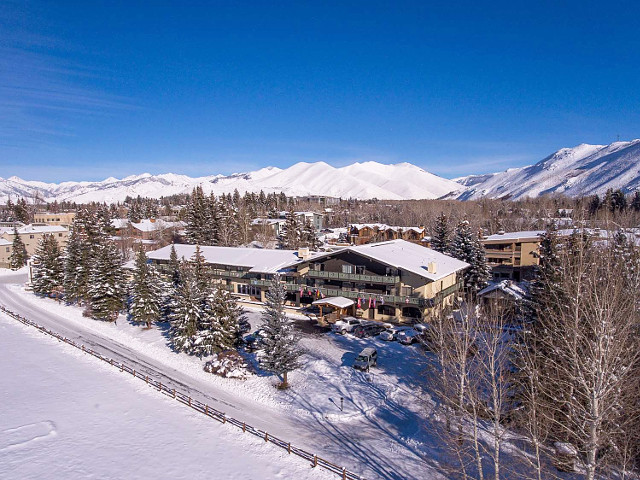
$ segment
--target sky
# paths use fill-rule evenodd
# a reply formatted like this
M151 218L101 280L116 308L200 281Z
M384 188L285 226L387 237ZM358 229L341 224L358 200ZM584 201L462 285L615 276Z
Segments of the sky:
M300 161L325 161L335 166L371 160L387 163L409 162L448 178L531 164L559 149L584 143L603 144L640 137L640 37L637 32L640 1L415 1L182 1L68 1L48 2L3 0L0 4L0 177L16 176L41 181L94 180L143 173L181 173L193 176L250 171L267 165L286 167Z

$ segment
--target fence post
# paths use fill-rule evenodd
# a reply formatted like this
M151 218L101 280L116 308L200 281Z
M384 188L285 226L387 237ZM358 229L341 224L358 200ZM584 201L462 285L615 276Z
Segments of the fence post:
M173 389L173 397L175 400L176 396L176 391L177 390Z
M317 456L318 455L314 454L314 460L313 467L317 467L318 463L317 460Z
M123 364L121 363L120 367L120 371L123 372Z
M244 421L242 427L243 433L247 432L246 431L246 424Z
M188 402L189 406L191 406L191 398L189 395Z
M148 375L146 375L145 377L145 381L148 385Z
M342 478L343 480L347 480L346 469L347 468L343 467Z
M205 405L205 414L208 415L208 405Z
M288 446L288 453L291 454L291 444L289 441Z
M268 434L269 433L265 432L265 442L268 442Z
M226 422L226 414L223 413L223 422L221 423L225 424Z
M159 382L159 391L162 391L162 384L163 383Z
M136 376L136 372L134 368L133 371L133 373L132 373L134 377Z

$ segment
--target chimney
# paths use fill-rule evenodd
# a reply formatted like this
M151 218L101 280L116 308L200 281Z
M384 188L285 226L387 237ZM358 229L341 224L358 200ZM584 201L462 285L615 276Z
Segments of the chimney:
M429 273L436 274L437 272L437 267L436 262L429 262L428 265L428 271Z
M298 250L298 256L301 260L305 260L309 258L310 256L310 251L308 247L300 247Z

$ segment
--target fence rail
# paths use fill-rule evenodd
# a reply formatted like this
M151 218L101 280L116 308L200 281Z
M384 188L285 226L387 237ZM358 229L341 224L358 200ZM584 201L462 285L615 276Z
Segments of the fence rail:
M295 455L311 462L311 467L320 467L340 476L344 480L365 480L358 475L317 455L295 446L288 442L239 420L228 416L223 412L203 403L192 397L168 386L129 366L99 353L34 322L0 305L0 310L12 318L24 324L35 328L45 334L53 337L101 360L108 364L141 380L159 392L223 424L228 424L239 429L244 433L248 433L285 450L290 454Z

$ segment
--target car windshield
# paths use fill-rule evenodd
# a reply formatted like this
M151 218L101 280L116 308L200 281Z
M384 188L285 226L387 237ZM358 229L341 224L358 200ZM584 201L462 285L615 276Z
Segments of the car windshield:
M356 361L364 362L367 361L367 357L362 355L358 355L356 359Z

